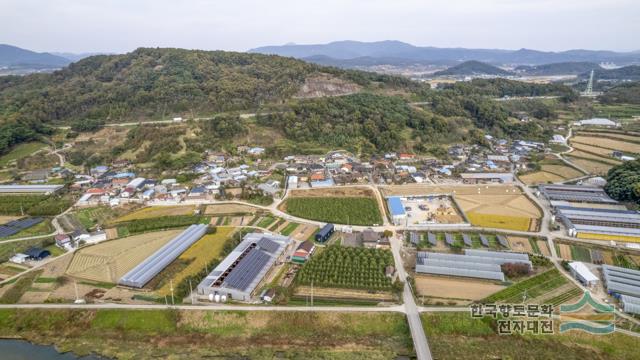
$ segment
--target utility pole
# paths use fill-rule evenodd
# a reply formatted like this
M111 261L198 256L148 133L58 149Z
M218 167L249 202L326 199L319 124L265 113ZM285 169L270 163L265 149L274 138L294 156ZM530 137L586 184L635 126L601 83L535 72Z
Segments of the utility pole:
M172 301L172 305L175 305L174 292L173 283L172 285L172 280L170 280L170 288Z
M313 280L311 283L311 307L313 307L313 299L314 291Z
M193 305L195 304L195 300L193 294L192 284L191 279L189 279L190 291L191 298L192 304Z

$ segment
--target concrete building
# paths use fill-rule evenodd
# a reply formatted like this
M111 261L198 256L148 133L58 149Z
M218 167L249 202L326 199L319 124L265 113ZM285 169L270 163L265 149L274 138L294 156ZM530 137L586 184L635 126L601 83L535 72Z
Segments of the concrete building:
M391 216L392 222L396 225L401 225L405 223L407 219L407 215L403 205L400 197L394 196L387 199L388 206Z

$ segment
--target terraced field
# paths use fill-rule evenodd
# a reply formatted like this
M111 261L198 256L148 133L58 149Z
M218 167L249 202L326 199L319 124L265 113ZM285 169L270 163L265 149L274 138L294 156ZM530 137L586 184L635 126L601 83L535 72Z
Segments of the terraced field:
M486 302L521 303L525 297L530 299L542 296L567 283L567 279L556 269L554 268L543 273L522 281L510 286L507 288L492 295L485 299Z
M125 274L164 245L183 230L171 230L169 231L153 232L127 237L122 239L104 242L94 246L90 246L76 252L66 272L69 276L100 282L106 282L115 283Z

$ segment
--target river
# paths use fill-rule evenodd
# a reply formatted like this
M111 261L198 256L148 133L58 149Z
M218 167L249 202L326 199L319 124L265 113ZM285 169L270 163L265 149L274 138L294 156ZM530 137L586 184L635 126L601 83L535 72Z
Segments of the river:
M37 345L23 340L5 339L0 339L0 352L2 360L107 360L109 359L93 355L81 357L71 353L59 353L53 346Z

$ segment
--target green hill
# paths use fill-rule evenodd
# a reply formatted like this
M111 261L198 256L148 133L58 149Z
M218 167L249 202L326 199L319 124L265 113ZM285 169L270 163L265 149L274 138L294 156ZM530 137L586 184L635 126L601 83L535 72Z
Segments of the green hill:
M512 73L492 65L487 64L479 61L467 61L442 71L435 72L433 76L456 76L479 75L500 75L502 76L511 75Z
M127 54L91 56L52 74L37 74L21 77L0 77L0 121L15 118L29 118L48 123L53 122L61 123L81 119L101 119L107 122L131 121L187 115L204 115L219 112L255 109L264 104L280 103L293 97L311 75L323 73L366 87L373 81L396 86L409 86L411 81L373 74L325 68L298 60L276 56L232 52L141 48Z

